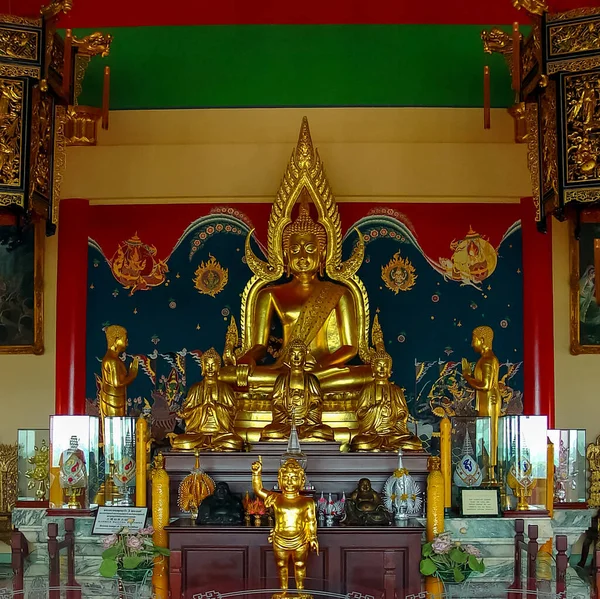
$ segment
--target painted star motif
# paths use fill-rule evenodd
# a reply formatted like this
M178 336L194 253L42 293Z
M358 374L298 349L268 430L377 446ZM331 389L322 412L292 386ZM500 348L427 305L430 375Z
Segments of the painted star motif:
M491 285L488 285L487 288L488 291L492 289Z
M94 289L95 288L93 282L90 286L90 289Z
M197 324L196 329L196 330L200 330L200 328L201 328L199 324Z
M517 270L518 275L519 274L521 273L521 269L519 267Z
M136 314L138 313L137 308L134 308L134 309L133 313Z
M180 277L180 273L177 273L176 276L177 279L181 278Z
M460 321L458 321L457 325L458 327L462 327L462 322Z

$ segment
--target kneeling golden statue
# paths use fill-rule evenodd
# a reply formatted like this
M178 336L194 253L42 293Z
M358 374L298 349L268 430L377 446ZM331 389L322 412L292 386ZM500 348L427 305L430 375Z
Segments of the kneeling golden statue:
M307 560L311 549L318 554L317 525L315 503L312 497L299 495L305 484L305 472L295 459L289 459L279 468L278 481L281 492L267 491L262 486L262 464L260 460L252 464L252 484L255 495L263 500L267 509L272 508L274 515L275 524L269 535L269 541L272 545L283 593L273 594L273 599L280 599L287 596L290 558L294 564L296 588L299 592L297 598L306 599L311 595L303 594Z
M295 339L287 346L285 362L288 371L279 375L276 380L272 395L272 423L264 428L260 437L261 441L270 440L284 440L290 437L293 414L300 440L311 441L334 441L334 433L332 428L322 423L322 396L318 378L306 370L308 350L305 344L300 339Z
M407 422L409 413L403 391L390 380L392 364L391 356L383 350L374 351L371 363L373 381L365 385L358 398L357 413L359 424L358 434L351 441L351 451L396 451L400 448L411 450L422 450L422 442L407 430Z
M243 439L234 431L234 426L236 411L236 401L234 393L229 385L218 380L218 376L221 364L221 358L213 347L203 354L201 359L203 380L193 385L190 389L179 416L184 420L186 427L186 433L178 435L172 433L168 435L173 448L181 450L200 449L218 451L241 451L243 447Z

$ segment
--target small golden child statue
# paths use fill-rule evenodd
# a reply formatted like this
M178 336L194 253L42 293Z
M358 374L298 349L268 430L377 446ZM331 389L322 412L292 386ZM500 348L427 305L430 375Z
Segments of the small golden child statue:
M311 496L301 496L299 491L305 487L305 472L295 459L287 459L278 471L278 483L281 491L267 491L262 486L262 462L259 456L259 461L252 463L252 484L255 495L263 500L267 509L272 508L275 522L268 539L272 544L282 592L274 594L272 599L282 599L288 597L289 559L294 563L296 589L300 592L296 595L300 599L312 599L311 595L303 593L306 574L306 564L311 548L318 555L317 525L315 504Z

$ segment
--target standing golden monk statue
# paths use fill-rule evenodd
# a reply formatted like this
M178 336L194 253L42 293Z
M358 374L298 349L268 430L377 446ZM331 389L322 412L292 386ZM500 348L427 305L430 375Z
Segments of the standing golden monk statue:
M288 372L279 375L275 383L272 395L272 422L263 429L261 436L261 441L270 440L284 440L289 438L291 431L293 414L299 439L307 441L334 441L333 429L322 423L322 397L318 378L312 373L307 371L307 348L303 341L295 339L286 348L285 364L288 368Z
M408 431L407 424L409 413L403 391L388 379L391 375L392 363L391 356L386 352L381 350L374 353L371 361L373 380L364 387L359 396L357 407L357 417L359 424L358 434L351 441L351 451L398 451L399 448L411 450L422 450L422 444L420 439Z
M278 482L281 492L267 491L262 486L262 464L260 460L252 464L252 484L255 495L263 500L267 509L272 508L274 515L274 526L269 535L269 541L272 545L280 580L280 586L283 592L273 595L273 599L280 599L287 596L290 558L294 565L296 589L300 592L296 595L301 599L308 599L310 595L302 593L306 576L306 564L311 549L318 554L317 525L315 503L312 497L299 495L305 484L305 472L295 459L287 459L279 469Z
M496 483L496 472L498 449L498 428L502 405L502 399L499 387L499 362L492 350L493 336L493 330L487 326L481 326L474 329L472 336L472 348L481 355L472 373L467 358L462 358L462 374L466 381L475 391L475 408L479 417L490 417L490 446L487 478L485 482L490 483Z
M127 400L127 387L136 377L138 373L138 362L136 358L132 361L128 372L120 356L128 347L127 331L124 327L117 325L109 325L105 330L108 348L101 365L101 383L99 395L99 409L101 418L116 416L126 416Z
M236 411L236 401L234 393L229 385L218 380L219 371L221 367L221 358L213 347L202 354L201 360L203 380L191 387L179 415L185 422L186 430L184 434L176 435L172 432L168 435L173 448L184 450L197 449L220 451L241 451L243 447L243 439L234 431L234 426Z

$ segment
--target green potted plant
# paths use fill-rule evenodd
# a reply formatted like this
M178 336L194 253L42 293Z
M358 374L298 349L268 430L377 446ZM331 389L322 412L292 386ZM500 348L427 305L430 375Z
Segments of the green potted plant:
M452 541L449 533L442 533L429 542L423 545L422 552L422 559L420 563L420 572L425 576L435 576L447 583L463 583L473 572L484 573L485 565L478 549L471 545L464 545Z
M170 553L168 549L155 545L152 538L154 531L152 527L142 528L138 530L133 530L127 527L123 527L117 533L107 536L103 541L104 550L102 554L102 561L100 565L99 572L103 577L112 578L116 575L123 581L132 582L142 582L149 574L152 569L154 558L158 556L168 556Z

